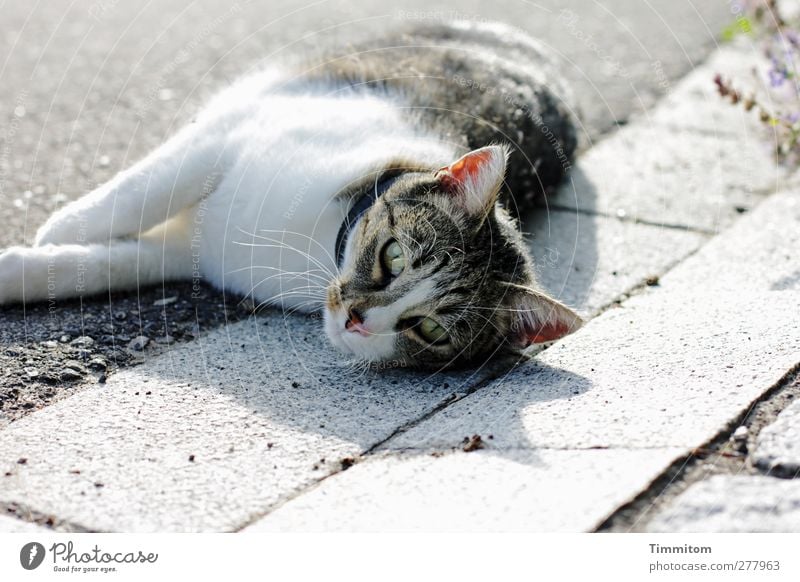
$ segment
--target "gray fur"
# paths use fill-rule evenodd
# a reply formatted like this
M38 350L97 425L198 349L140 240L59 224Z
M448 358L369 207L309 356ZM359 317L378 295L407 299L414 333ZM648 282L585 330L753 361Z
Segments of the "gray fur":
M409 118L438 135L445 141L463 146L464 152L493 143L507 143L513 148L506 180L507 188L500 197L516 214L536 198L556 186L571 166L577 145L574 108L569 88L557 71L555 63L538 42L509 27L441 24L419 27L348 47L303 67L303 80L315 77L326 83L335 83L345 90L383 91L402 94L411 106Z

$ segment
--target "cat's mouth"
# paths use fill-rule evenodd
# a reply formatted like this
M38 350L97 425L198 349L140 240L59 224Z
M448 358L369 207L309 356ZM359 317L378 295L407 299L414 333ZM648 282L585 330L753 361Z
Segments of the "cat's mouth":
M331 343L338 349L343 352L356 355L360 358L374 362L381 362L391 358L395 351L395 339L394 334L381 334L370 331L367 322L356 313L346 310L340 306L338 309L325 309L324 316L326 333Z

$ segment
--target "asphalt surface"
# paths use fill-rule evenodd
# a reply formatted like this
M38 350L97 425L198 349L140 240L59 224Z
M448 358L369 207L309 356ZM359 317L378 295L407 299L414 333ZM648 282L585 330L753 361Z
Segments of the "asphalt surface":
M700 62L716 45L716 36L733 19L728 2L721 0L558 0L456 3L336 1L305 4L280 1L234 3L168 0L135 4L112 0L77 1L70 4L5 2L0 7L0 247L30 242L36 229L56 207L87 192L155 147L191 117L212 93L253 67L310 50L323 43L345 43L412 21L459 18L506 21L542 39L561 57L564 73L572 82L583 114L585 146L649 107L676 81ZM0 308L0 426L90 383L100 382L118 366L139 362L176 341L186 341L207 330L241 318L247 311L236 299L207 288L201 298L191 299L189 286L180 284L123 295L50 305Z

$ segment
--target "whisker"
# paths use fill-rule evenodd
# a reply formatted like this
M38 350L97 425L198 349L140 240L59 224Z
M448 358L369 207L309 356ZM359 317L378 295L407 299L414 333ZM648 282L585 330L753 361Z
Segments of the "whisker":
M330 261L338 275L338 266L336 261L329 250L314 238L304 233L288 230L260 229L259 232L297 236L303 238L316 245L325 255ZM245 233L255 238L262 238L265 240L275 240L261 235Z
M282 239L278 239L244 231L243 229L239 228L240 233L253 239L263 240L268 242L275 243L280 246L276 247L268 245L238 241L233 242L240 246L275 248L280 248L294 251L310 261L329 274L333 277L335 276L333 272L317 258L313 256L308 252L302 250L288 243ZM312 238L300 233L294 233L291 231L274 231L266 230L263 232L276 232L285 235L292 235L304 237L318 245L329 258L331 254ZM333 261L334 268L338 269Z
M274 276L291 275L299 277L310 276L316 277L322 281L327 285L330 279L314 272L322 270L318 269L313 269L306 271L286 271L276 267L257 265L253 265L251 266L243 267L225 272L226 276L234 273L257 269L266 269L280 272Z

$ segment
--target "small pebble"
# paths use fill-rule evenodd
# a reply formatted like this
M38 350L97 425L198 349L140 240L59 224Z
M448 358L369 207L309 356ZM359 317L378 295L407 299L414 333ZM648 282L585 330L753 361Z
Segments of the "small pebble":
M83 348L87 348L91 347L94 343L94 339L88 336L79 336L69 343L74 346Z
M99 357L95 357L88 362L88 366L92 369L97 370L103 370L107 369L108 365L105 359Z
M164 298L157 300L152 304L155 306L163 306L168 305L174 303L178 300L178 296L173 296L165 298Z
M82 375L78 372L74 370L70 369L65 369L60 372L60 379L67 382L74 381L81 379Z
M87 372L84 366L78 362L74 360L67 360L64 364L66 368L82 373Z
M29 378L35 378L39 376L39 371L37 368L33 367L25 367L24 370L26 374Z
M733 433L732 438L737 441L746 440L748 436L749 431L747 426L742 425L737 428Z
M150 340L147 336L137 336L131 340L128 344L128 348L135 351L142 351L149 344Z

